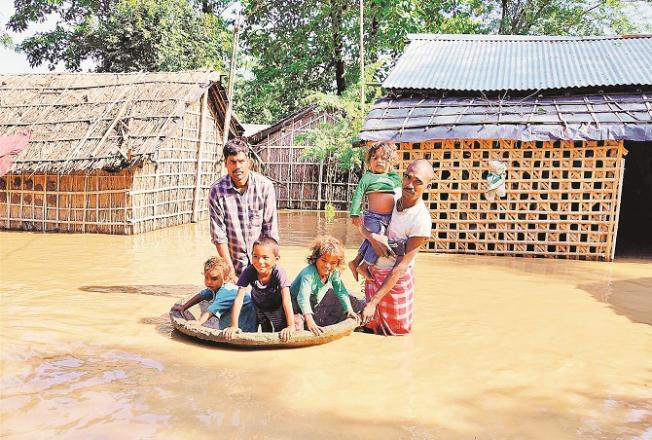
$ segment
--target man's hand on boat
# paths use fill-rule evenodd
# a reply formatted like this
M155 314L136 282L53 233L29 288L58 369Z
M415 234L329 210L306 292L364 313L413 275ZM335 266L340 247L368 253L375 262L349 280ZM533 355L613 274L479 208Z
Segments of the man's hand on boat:
M241 328L234 326L230 326L232 327L227 327L224 331L224 335L226 339L232 339L234 338L236 334L241 332Z
M377 306L376 302L372 300L367 303L362 313L361 317L362 325L366 325L367 324L374 318Z

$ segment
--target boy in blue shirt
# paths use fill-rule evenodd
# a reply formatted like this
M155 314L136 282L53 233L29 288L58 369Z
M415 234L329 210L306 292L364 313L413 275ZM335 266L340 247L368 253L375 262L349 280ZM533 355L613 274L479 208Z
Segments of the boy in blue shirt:
M231 309L239 288L234 284L235 278L231 265L218 255L208 259L204 264L204 283L206 288L182 304L176 304L172 310L179 312L182 316L187 317L186 310L199 303L202 313L197 323L202 325L214 317L218 319L217 328L222 330L231 326ZM243 305L238 321L239 327L246 332L256 332L258 327L256 313L251 302L250 294L246 294L243 299ZM216 327L213 323L209 322L208 327Z

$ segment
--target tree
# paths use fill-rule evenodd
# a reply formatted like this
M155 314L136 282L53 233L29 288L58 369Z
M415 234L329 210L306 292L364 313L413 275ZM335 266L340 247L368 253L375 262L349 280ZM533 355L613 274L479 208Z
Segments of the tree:
M254 60L249 78L239 85L247 101L247 105L237 102L240 113L248 121L271 122L298 109L309 91L342 94L350 85L359 81L358 60L359 53L358 32L358 0L290 0L282 2L267 0L243 0L246 22L243 38L246 49ZM631 32L636 30L625 15L623 0L364 0L366 64L385 59L385 69L380 71L375 80L380 81L403 50L409 33L478 33L584 35ZM270 110L260 119L259 107Z
M256 61L251 70L251 76L240 88L246 90L248 105L238 104L239 111L245 119L260 122L271 122L298 109L307 93L314 91L341 94L349 87L359 81L358 59L359 55L359 0L292 0L284 2L265 0L244 0L243 4L246 21L243 38L247 51ZM482 23L476 19L483 2L479 0L436 1L424 2L417 0L365 0L365 29L366 63L373 63L380 59L394 59L402 52L408 32L465 32L474 33L483 31ZM271 120L262 120L249 111L271 102Z
M173 70L203 68L222 70L228 53L230 38L225 21L216 15L197 11L201 4L194 5L185 0L108 0L100 2L93 0L80 0L73 2L42 0L34 0L27 2L15 1L16 10L6 26L18 33L27 30L31 23L42 21L49 17L58 17L53 30L39 33L22 41L17 47L26 54L31 67L38 66L46 62L51 70L59 63L63 63L67 70L80 71L83 60L95 61L97 71L108 72ZM218 2L206 3L215 7Z
M634 28L626 16L624 10L624 3L620 0L502 0L493 3L493 7L498 6L501 15L496 30L502 34L574 35L600 35L606 33L623 33L632 32ZM488 12L492 12L490 2Z

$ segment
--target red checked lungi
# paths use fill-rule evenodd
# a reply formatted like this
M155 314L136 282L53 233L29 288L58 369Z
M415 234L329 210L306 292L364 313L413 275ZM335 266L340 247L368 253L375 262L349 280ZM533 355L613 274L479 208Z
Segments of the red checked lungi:
M376 309L376 313L373 319L366 326L372 329L378 334L393 335L409 334L412 330L413 316L414 280L411 267L403 276L401 276L394 286L382 299ZM366 281L365 286L365 296L368 302L374 294L378 291L386 277L391 273L392 268L384 269L369 265L369 269L375 281Z

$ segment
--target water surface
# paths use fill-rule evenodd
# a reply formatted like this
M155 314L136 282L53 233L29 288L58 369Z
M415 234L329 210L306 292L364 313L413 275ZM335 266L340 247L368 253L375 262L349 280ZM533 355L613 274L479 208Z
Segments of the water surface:
M159 230L135 237L0 232L0 348L0 424L3 437L15 439L48 438L186 438L216 434L223 438L262 438L551 439L652 439L652 307L652 265L649 261L622 259L614 263L422 254L418 257L415 327L411 337L386 338L357 333L324 346L290 350L236 350L194 342L171 331L166 312L175 300L200 288L202 263L213 251L206 223ZM343 217L330 225L317 213L282 213L282 264L292 276L305 265L306 245L316 230L335 234L346 240L350 258L360 238ZM344 279L352 290L358 289L348 273Z

